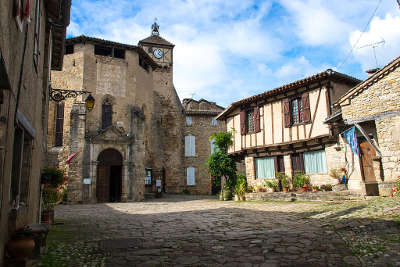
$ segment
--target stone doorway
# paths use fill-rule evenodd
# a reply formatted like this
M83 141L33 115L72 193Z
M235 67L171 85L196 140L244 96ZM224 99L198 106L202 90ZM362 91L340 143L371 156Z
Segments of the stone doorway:
M96 192L97 202L120 202L122 193L122 165L123 159L121 153L114 149L106 149L99 154L98 159L97 175Z

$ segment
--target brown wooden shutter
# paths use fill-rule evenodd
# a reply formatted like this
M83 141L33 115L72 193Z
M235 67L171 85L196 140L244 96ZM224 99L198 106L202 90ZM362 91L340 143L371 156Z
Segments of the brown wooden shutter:
M260 111L259 107L255 107L254 110L254 115L255 131L256 133L261 131L260 126Z
M56 122L55 133L55 144L54 144L56 147L64 145L63 144L63 131L64 113L64 102L63 102L56 104L56 119L55 124Z
M245 111L241 111L240 114L240 127L241 135L245 135L246 133L246 113Z
M304 93L302 96L302 103L303 121L305 123L310 123L311 119L310 105L309 98L309 93Z
M285 99L282 101L284 116L284 124L285 128L289 128L291 125L291 119L290 108L290 104L289 99Z

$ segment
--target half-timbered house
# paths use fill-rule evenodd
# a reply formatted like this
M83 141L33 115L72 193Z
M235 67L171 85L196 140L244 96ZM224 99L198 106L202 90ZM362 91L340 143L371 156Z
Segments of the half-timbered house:
M226 130L233 133L233 144L227 152L238 160L245 160L247 182L251 185L257 184L265 179L275 178L278 172L283 172L290 176L299 173L305 173L309 175L313 184L332 184L337 182L329 176L330 169L339 168L345 165L338 140L337 134L332 127L324 122L326 118L332 115L332 104L351 88L360 82L358 79L328 69L328 70L280 87L233 103L216 118L226 122Z

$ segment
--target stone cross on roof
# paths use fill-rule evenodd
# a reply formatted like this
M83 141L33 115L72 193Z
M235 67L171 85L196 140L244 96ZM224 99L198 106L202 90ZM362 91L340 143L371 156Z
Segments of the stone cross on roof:
M157 23L157 18L155 18L154 22L151 27L152 31L152 36L157 35L155 36L159 36L159 25Z

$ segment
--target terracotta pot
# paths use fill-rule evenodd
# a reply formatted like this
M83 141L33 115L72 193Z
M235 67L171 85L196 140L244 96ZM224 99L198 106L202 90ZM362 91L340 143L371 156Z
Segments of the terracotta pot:
M240 199L239 195L235 194L234 197L234 201L240 201Z
M54 210L43 210L41 215L41 219L42 223L53 224L54 222Z
M13 257L16 259L22 259L31 258L32 256L33 251L35 247L35 242L33 236L23 236L19 237L14 237L10 240L8 242L6 246L8 251L11 255Z
M303 192L307 192L307 187L303 186L305 187L300 187L300 191Z
M288 192L289 188L287 187L283 187L282 190L283 188L283 192Z
M313 188L312 190L313 192L317 192L319 190L317 188Z

